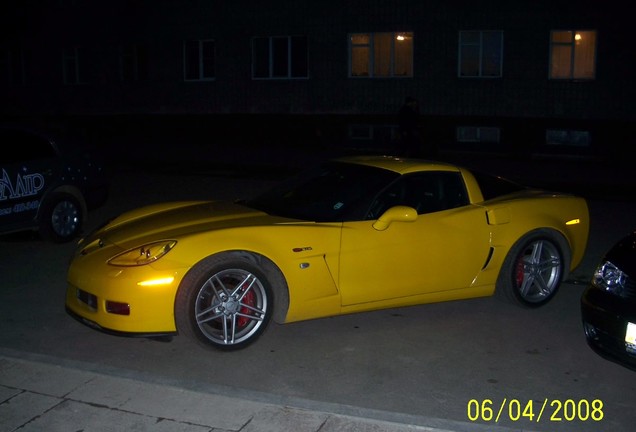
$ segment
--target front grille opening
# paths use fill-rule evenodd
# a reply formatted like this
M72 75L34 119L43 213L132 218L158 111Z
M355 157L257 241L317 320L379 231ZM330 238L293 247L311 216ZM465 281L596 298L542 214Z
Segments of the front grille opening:
M97 309L97 296L94 295L84 291L80 289L76 289L76 296L78 300L85 304L93 310L96 311Z

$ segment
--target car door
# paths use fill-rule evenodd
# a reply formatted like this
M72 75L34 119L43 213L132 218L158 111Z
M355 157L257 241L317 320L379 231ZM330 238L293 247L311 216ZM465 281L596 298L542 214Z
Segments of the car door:
M405 176L382 194L377 201L382 203L380 213L393 205L407 205L418 210L417 220L409 222L395 221L382 231L374 228L375 216L370 220L344 223L342 235L339 282L343 306L468 287L480 271L488 257L490 232L483 209L469 204L460 174L456 172L434 172Z
M33 225L43 196L50 181L56 176L59 169L57 154L51 143L43 137L25 130L5 128L0 130L0 140L6 150L0 161L0 226L4 231L28 225Z

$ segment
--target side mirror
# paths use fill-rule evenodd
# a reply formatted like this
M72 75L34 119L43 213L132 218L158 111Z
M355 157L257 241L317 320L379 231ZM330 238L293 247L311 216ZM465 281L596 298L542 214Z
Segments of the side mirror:
M395 206L390 208L380 216L378 220L372 225L374 229L381 231L386 230L392 222L412 222L416 220L418 215L416 210L412 207L399 205L401 206Z

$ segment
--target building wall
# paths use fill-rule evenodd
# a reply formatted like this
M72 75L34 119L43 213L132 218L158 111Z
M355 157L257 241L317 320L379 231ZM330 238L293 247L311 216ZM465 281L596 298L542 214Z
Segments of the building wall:
M530 122L538 128L538 140L543 126L558 119L573 127L594 124L604 131L596 136L609 136L605 124L613 128L636 119L633 50L629 45L627 16L597 1L543 0L474 2L453 0L339 1L302 2L297 0L276 0L271 2L191 0L187 1L151 0L96 2L27 0L2 6L2 26L7 30L0 43L3 51L19 49L27 53L26 82L4 84L7 96L0 99L0 113L6 116L27 115L59 116L184 115L243 115L242 121L274 115L313 116L317 125L343 116L354 121L392 122L406 95L420 99L423 122L432 128L432 136L452 142L451 132L458 123L513 124L517 132ZM413 78L349 79L347 35L351 32L413 31L415 36ZM308 35L309 79L252 80L250 41L255 36ZM548 79L550 31L559 29L597 29L598 35L596 79L589 81L558 81ZM461 79L457 77L458 35L459 30L504 30L503 77L491 79ZM183 78L183 39L214 39L216 43L216 76L214 81L186 82ZM150 68L147 81L123 82L119 79L118 45L133 43L147 45ZM61 50L73 46L87 47L82 85L63 85ZM434 128L439 124L447 125L441 131ZM613 138L624 136L612 130Z

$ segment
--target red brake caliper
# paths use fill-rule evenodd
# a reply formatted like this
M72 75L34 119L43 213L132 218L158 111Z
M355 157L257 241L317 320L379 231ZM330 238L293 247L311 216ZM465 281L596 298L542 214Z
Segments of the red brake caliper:
M519 287L522 285L524 278L524 261L523 257L520 257L517 262L515 270L515 278L517 286Z
M250 306L254 306L255 302L255 296L252 290L248 291L242 299L242 303ZM243 316L239 316L237 320L237 325L242 328L248 324L250 320L250 318ZM242 306L240 310L241 313L247 315L252 315L251 309L244 306Z

